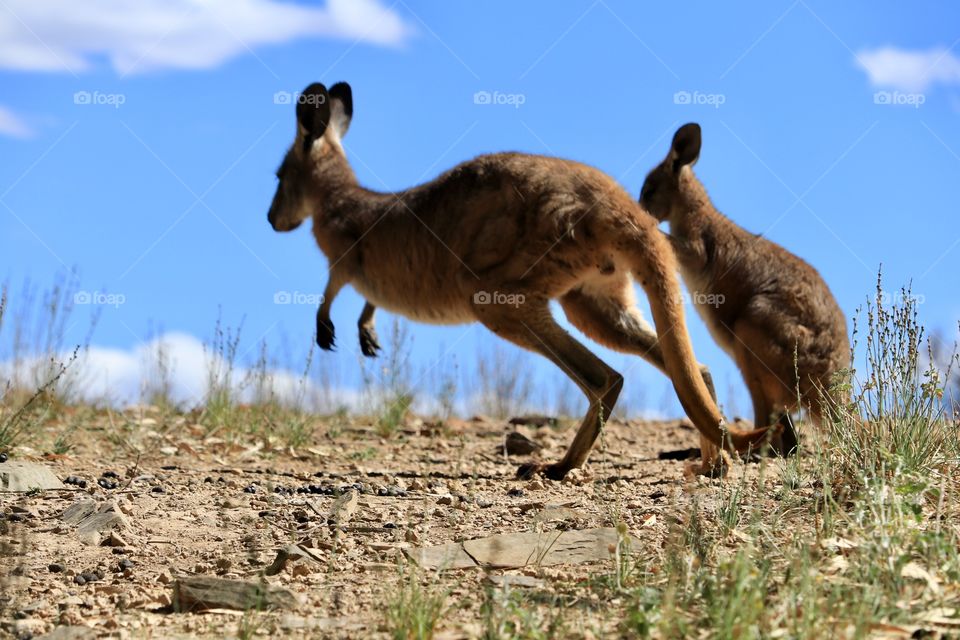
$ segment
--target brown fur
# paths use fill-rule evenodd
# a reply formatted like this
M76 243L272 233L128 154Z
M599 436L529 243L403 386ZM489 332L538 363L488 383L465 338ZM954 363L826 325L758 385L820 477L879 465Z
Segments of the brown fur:
M691 167L700 154L700 126L690 123L677 131L668 157L648 175L641 192L640 204L659 219L669 221L669 238L677 256L681 273L697 308L719 345L734 359L743 376L753 402L755 426L762 427L778 420L784 413L796 409L799 401L817 423L823 415L820 392L829 388L834 374L849 364L850 351L845 318L833 295L816 269L781 246L743 229L717 211Z
M709 443L741 450L757 445L766 435L766 430L727 430L696 361L687 335L673 253L655 223L611 178L591 167L560 159L512 153L484 155L456 167L430 182L398 193L378 193L359 186L339 144L353 108L341 82L329 90L315 83L303 95L314 95L317 113L298 105L298 135L278 173L280 183L268 217L275 230L290 230L312 216L314 236L330 263L329 279L318 315L318 341L323 348L332 347L334 332L329 313L334 296L348 282L369 301L360 320L361 331L372 332L374 305L422 322L449 324L479 321L499 336L546 357L564 370L586 395L591 405L564 459L554 465L521 467L520 474L542 471L555 480L583 464L620 391L623 378L560 327L549 312L549 300L558 299L571 321L588 335L616 349L640 355L668 373L688 415ZM634 303L631 273L649 296L658 335L640 318ZM523 296L505 304L487 303L483 295ZM710 465L716 450L707 449ZM330 108L320 105L326 95Z

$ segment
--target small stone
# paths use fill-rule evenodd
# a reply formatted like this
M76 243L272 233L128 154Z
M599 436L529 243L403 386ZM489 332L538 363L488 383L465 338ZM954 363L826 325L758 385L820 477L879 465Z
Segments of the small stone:
M309 575L313 572L310 566L306 563L301 562L290 565L289 571L292 577L301 577Z
M8 454L5 452L0 452L0 463L5 463L9 458L8 459Z
M455 500L454 496L447 494L448 495L443 495L438 498L437 503L440 505L450 506L454 504Z
M505 436L503 447L503 451L509 455L528 455L537 451L542 448L539 444L531 440L524 435L516 431L512 431Z
M52 573L61 573L65 570L65 566L61 563L52 563L48 565L48 570Z
M118 548L124 548L130 545L126 542L117 532L113 531L101 542L101 546L106 546Z

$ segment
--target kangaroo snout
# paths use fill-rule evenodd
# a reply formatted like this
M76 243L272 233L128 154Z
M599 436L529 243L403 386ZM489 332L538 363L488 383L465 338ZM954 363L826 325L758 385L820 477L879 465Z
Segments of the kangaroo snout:
M291 231L299 227L303 220L295 219L291 220L282 216L278 215L277 210L276 201L275 199L268 213L268 221L275 232L286 232Z

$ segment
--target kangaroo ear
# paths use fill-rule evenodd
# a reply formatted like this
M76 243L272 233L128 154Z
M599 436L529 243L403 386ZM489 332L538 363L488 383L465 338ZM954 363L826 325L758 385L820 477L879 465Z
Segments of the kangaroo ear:
M351 121L353 113L353 104L351 87L345 82L338 82L330 88L329 93L331 100L331 123L339 137L343 137L346 133Z
M311 142L321 137L330 122L331 110L329 95L324 85L320 83L313 83L297 96L296 113L299 126L308 133L305 142Z
M696 123L688 123L678 129L673 138L671 150L671 156L673 156L673 168L674 172L678 172L684 166L691 165L695 163L699 157L701 146L701 127Z

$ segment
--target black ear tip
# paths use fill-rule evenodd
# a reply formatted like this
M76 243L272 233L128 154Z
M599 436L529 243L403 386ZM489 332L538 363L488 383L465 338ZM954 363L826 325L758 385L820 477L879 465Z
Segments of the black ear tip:
M314 82L307 86L301 93L303 95L312 95L325 92L327 91L326 87L322 83L318 82Z
M345 82L338 82L329 88L329 93L331 97L340 100L344 106L345 113L348 117L352 117L353 111L352 90L349 84Z

